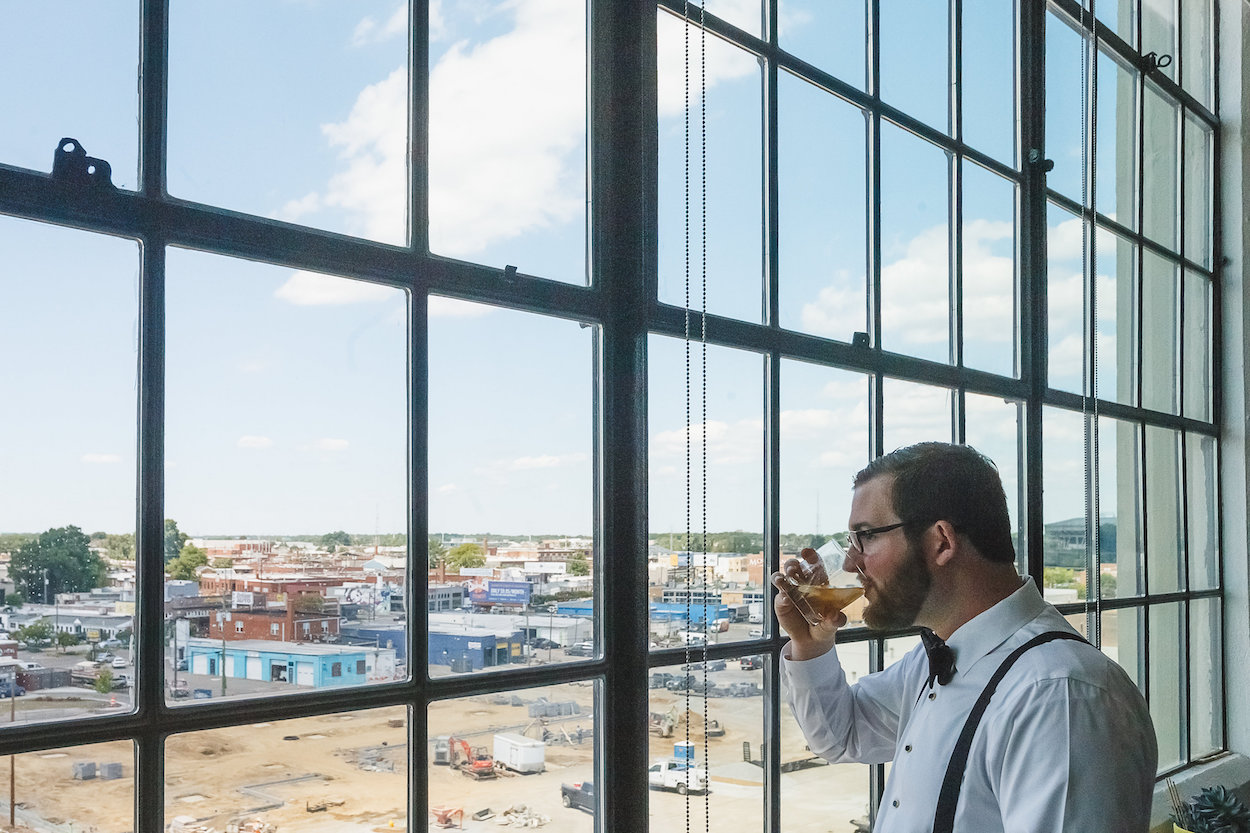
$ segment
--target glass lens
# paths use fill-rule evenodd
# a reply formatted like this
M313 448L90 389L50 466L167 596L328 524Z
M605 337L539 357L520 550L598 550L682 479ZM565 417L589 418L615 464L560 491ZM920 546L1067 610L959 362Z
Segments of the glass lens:
M948 3L944 0L916 3L909 0L880 0L880 93L883 100L922 121L943 131L949 131L948 76L950 32Z
M1154 426L1145 426L1146 489L1146 547L1148 588L1150 593L1157 594L1177 591L1183 588L1182 561L1183 549L1181 491L1180 440L1178 432Z
M0 163L47 173L52 171L60 139L72 137L87 157L107 162L111 170L110 182L118 188L133 190L138 187L139 125L136 69L139 61L140 2L124 2L97 6L57 3L7 3L0 41L0 102L4 102L4 129L0 131Z
M946 153L936 146L883 121L881 129L881 286L882 344L884 349L945 363L950 361L949 160Z
M762 321L762 193L761 64L755 57L717 37L707 35L705 44L697 27L686 27L669 13L660 10L657 20L659 152L658 206L659 214L659 298L661 302L684 307L688 296L692 307L718 314L753 322ZM687 33L690 39L690 67L685 62ZM689 119L689 143L687 139L686 115ZM706 68L700 66L705 50ZM707 258L703 259L705 233Z
M1018 349L1015 218L1016 191L1012 183L974 164L963 163L962 269L963 361L965 365L1007 376L1015 375Z
M431 3L429 57L429 249L434 252L499 267L512 264L524 273L577 284L586 283L587 126L586 95L586 3L560 3L558 10L531 3Z
M429 386L438 395L430 397L429 486L430 504L429 593L450 596L446 609L430 611L430 675L486 670L514 663L556 662L595 656L593 615L594 603L592 370L594 329L569 321L432 296L429 309ZM558 407L489 408L482 396L501 402L534 402L536 396L551 397ZM466 326L476 334L465 340Z
M781 326L850 343L856 331L867 332L866 233L866 125L863 112L819 88L783 72L778 74L779 208L779 311Z
M166 697L183 703L206 697L263 696L393 680L402 673L406 627L402 607L407 570L406 409L407 301L401 290L332 276L172 248L167 253L165 485L166 489L165 556L170 609L166 637ZM349 392L369 403L369 408L299 407L313 390ZM300 576L294 566L322 559L358 568L358 577ZM358 629L387 620L386 635ZM244 335L223 341L223 331Z
M172 195L226 208L400 245L408 240L408 12L382 0L330 5L313 14L291 15L285 7L238 0L210 4L172 3L169 10L168 187Z
M173 735L165 741L165 823L170 831L195 831L197 826L224 831L228 825L259 823L254 829L300 830L361 827L383 830L408 829L408 719L405 707L390 707L288 720L265 722Z
M1130 597L1144 593L1142 554L1144 547L1143 541L1141 447L1141 429L1136 423L1102 417L1098 420L1099 490L1099 547L1100 593L1103 598Z

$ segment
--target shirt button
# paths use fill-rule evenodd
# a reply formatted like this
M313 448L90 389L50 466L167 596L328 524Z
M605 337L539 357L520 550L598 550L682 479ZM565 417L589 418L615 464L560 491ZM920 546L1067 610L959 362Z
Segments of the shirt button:
M911 752L912 750L912 745L909 744L905 746L905 751L907 752Z
M936 697L936 692L933 692L929 693L928 698L930 700L934 700Z
M896 808L900 805L898 800L894 800L891 805Z

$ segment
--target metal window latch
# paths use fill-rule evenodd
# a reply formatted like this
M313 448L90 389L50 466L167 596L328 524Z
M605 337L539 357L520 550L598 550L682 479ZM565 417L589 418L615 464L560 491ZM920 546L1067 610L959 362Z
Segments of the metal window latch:
M1031 148L1028 153L1028 162L1031 166L1040 167L1043 173L1049 173L1054 167L1054 161L1049 159L1045 159L1040 149L1036 148Z
M853 347L861 349L867 349L870 345L869 334L866 332L858 331L853 333L852 342Z
M1143 56L1142 60L1146 72L1152 72L1170 66L1173 60L1172 56L1167 54L1162 54L1152 51Z
M114 187L111 181L111 166L107 161L87 156L86 151L76 139L66 137L61 139L55 152L52 173L53 179L69 184L84 186Z

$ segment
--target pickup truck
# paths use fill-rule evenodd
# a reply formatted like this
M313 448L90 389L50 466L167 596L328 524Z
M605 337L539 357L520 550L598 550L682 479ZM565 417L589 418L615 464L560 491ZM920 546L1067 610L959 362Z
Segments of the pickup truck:
M561 784L562 805L567 808L582 808L594 814L595 808L594 789L592 781L586 781L572 784Z
M707 791L708 777L706 770L679 759L670 759L655 763L648 770L649 787L656 789L674 790L683 796L689 792Z

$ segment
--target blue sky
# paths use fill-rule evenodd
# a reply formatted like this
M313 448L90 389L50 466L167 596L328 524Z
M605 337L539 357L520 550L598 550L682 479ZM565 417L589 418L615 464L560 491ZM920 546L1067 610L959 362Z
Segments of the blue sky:
M401 292L334 277L175 249L168 257L167 514L194 535L398 531L405 525L407 297ZM173 196L395 244L406 243L407 15L400 2L297 0L260 4L236 1L171 5L168 186ZM571 0L476 0L431 4L430 248L434 253L581 284L585 275L585 15ZM0 217L4 306L15 313L0 335L5 389L24 392L4 414L2 531L35 531L66 524L121 533L134 527L138 244ZM572 322L437 298L430 300L430 520L432 530L587 534L592 530L591 331ZM785 75L781 82L781 325L844 341L865 328L866 138L864 114L803 81ZM0 90L12 125L0 134L0 162L47 172L57 139L69 135L112 164L114 184L133 189L137 176L137 2L98 9L96 30L58 25L65 4L21 4L0 43ZM761 69L753 57L711 38L707 44L709 311L753 321L761 319ZM948 162L944 153L888 125L882 141L884 337L887 350L946 360ZM867 461L867 383L857 374L782 363L782 527L784 532L835 531L845 526L852 473ZM707 428L697 411L692 441L708 438L708 529L762 530L763 361L756 355L709 349ZM1013 187L993 173L966 163L963 240L969 365L1012 373ZM681 305L684 297L683 35L679 22L661 11L659 21L660 300ZM994 0L965 0L965 37L991 45L965 66L964 136L986 152L1012 164L1011 19ZM651 338L651 528L658 532L685 527L684 351L679 341ZM944 14L894 14L898 1L883 3L883 96L945 130ZM862 87L863 4L786 0L781 5L781 45ZM950 435L950 392L892 381L886 385L886 446ZM1014 474L1014 406L976 397L969 405L969 434ZM1079 237L1064 225L1052 261L1071 270L1051 279L1058 312L1080 329ZM758 30L758 2L718 0L708 10ZM695 199L694 299L700 302L699 201ZM14 32L63 31L53 44ZM923 51L935 64L918 74L912 58ZM47 67L34 80L14 70ZM690 93L698 134L699 92ZM1058 515L1080 514L1079 498Z

